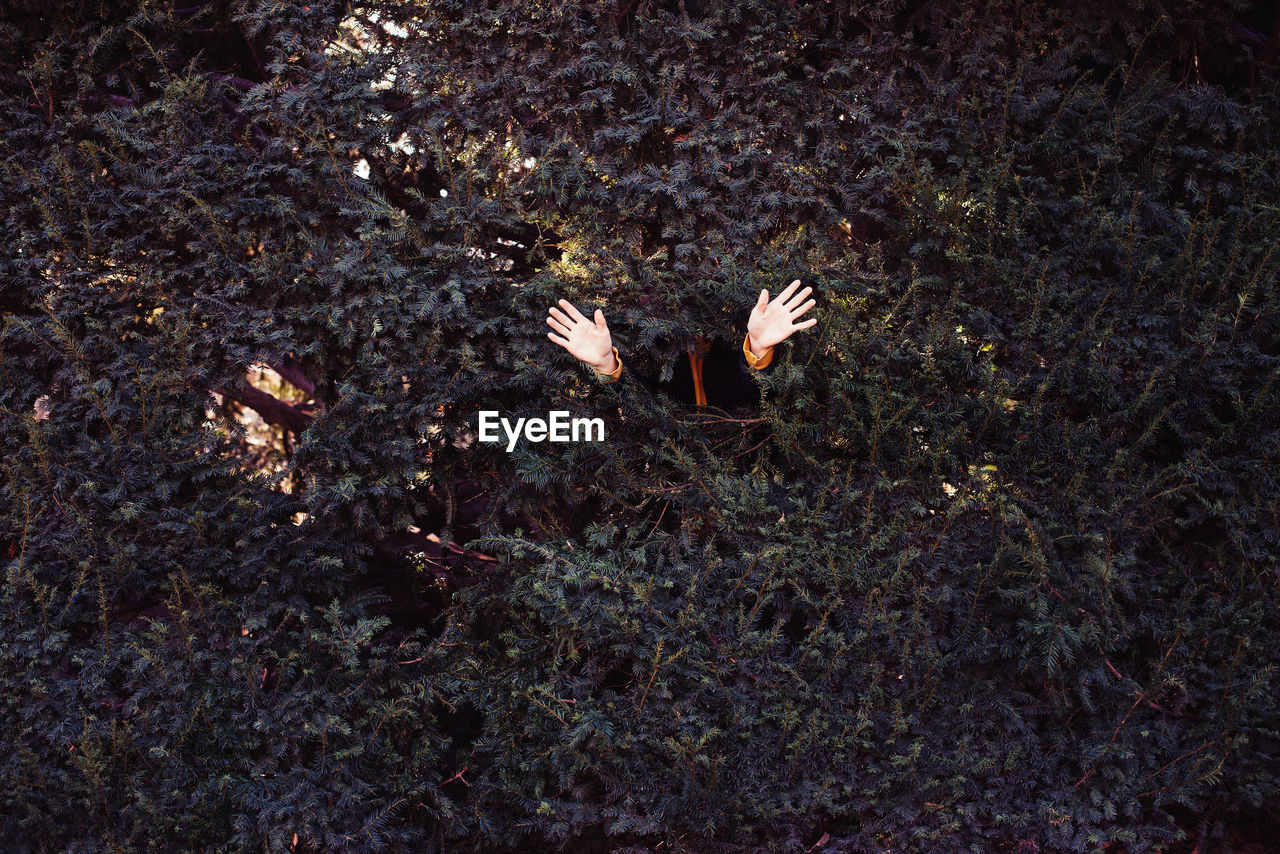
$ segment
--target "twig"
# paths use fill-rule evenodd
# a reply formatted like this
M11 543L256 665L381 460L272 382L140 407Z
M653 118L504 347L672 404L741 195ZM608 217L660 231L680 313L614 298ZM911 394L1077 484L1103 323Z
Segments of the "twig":
M765 418L761 417L746 419L739 419L720 417L709 417L690 420L676 419L677 423L686 424L732 423L737 424L757 424L765 422Z
M667 508L670 506L670 499L665 500L663 508L656 522L649 532L646 538L654 533L660 524Z
M464 767L448 779L437 784L437 788L457 780L461 782L469 787L470 785L462 775L469 769L469 765Z

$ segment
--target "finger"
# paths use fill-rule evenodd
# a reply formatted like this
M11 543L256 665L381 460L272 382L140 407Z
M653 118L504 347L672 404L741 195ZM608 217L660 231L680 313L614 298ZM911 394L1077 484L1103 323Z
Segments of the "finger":
M817 324L817 318L812 318L795 325L794 330L802 330L807 329Z
M572 330L562 322L552 317L547 317L547 324L553 328L557 332L565 336L571 335Z
M810 299L800 307L791 311L791 316L793 320L805 313L816 304L816 300Z
M574 326L574 322L567 314L554 307L550 309L550 315L565 326L571 328Z
M567 300L561 299L558 304L568 313L570 317L577 321L581 321L585 322L586 318L570 303Z
M764 309L767 305L769 300L767 289L762 289L755 308Z
M790 283L790 285L781 293L777 299L784 302L790 298L800 284L800 280L796 279Z
M787 306L788 310L794 312L796 307L800 305L812 292L812 287L806 287L792 298Z
M608 329L606 321L601 309L596 309L594 316L594 320L595 324L599 329L604 330Z
M558 345L568 350L570 345L567 339L560 337L553 333L548 333L548 338Z

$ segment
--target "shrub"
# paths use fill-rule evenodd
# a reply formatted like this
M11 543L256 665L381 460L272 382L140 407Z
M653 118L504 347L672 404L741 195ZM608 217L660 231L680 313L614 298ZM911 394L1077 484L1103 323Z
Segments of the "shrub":
M1261 4L981 4L622 0L612 3L140 2L8 3L0 14L3 370L0 535L6 561L0 617L0 837L11 850L521 851L1155 851L1187 832L1228 847L1227 823L1280 800L1276 646L1280 212L1276 73ZM544 314L560 296L605 312L631 369L671 370L695 335L740 337L754 296L801 276L817 289L819 325L781 346L757 413L694 409L634 384L602 385L545 339ZM526 417L559 408L607 421L605 443L490 445L474 442L479 409Z

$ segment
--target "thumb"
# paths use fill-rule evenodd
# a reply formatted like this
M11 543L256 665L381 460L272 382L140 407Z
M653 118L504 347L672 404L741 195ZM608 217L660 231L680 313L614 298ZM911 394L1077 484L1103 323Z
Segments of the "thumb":
M607 329L607 324L601 309L597 308L595 311L594 316L595 325L600 328Z
M762 289L757 302L756 307L761 309L767 306L768 300L768 293L767 289Z

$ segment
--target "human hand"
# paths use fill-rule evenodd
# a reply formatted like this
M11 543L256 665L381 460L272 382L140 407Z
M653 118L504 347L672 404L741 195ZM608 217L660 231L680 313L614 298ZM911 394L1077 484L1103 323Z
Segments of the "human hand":
M754 356L761 357L773 346L785 340L795 331L810 328L818 322L815 317L796 323L798 319L817 303L814 299L805 300L812 292L812 287L806 287L796 294L800 281L796 279L779 295L770 302L767 289L762 290L748 320L748 346Z
M546 323L555 331L547 334L550 340L567 350L572 355L602 373L610 373L617 369L617 361L614 355L610 333L601 309L595 311L594 322L585 318L568 300L560 299L559 308L551 306Z

